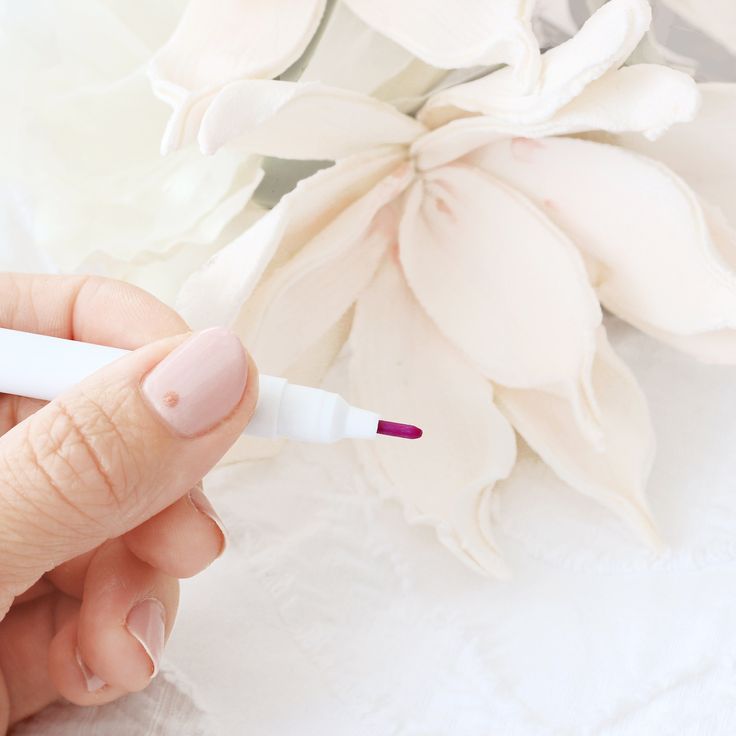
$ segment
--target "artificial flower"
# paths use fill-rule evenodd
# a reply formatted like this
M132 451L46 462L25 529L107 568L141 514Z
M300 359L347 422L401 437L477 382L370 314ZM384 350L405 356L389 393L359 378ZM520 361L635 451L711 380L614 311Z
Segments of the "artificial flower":
M205 159L196 150L180 151L165 160L160 157L159 141L168 110L152 93L144 71L152 55L170 34L185 4L177 0L159 3L154 7L100 0L49 3L30 1L3 5L0 85L5 101L0 127L0 184L6 194L0 200L0 223L7 238L26 245L22 260L0 250L1 265L10 268L95 272L132 281L171 301L183 279L232 237L226 227L240 217L261 175L257 160L232 152ZM43 24L35 22L41 12L49 20Z
M611 508L653 543L657 540L646 506L645 486L653 454L653 436L645 401L633 376L607 343L599 303L672 342L698 341L719 325L730 328L736 323L736 295L693 193L661 164L609 144L581 139L578 134L642 133L652 138L696 113L699 97L694 81L682 73L655 65L622 66L647 30L651 14L645 0L611 0L568 42L542 55L540 77L533 91L520 95L508 68L433 95L415 120L378 101L345 90L261 80L233 82L207 110L200 129L200 143L211 153L232 140L248 151L299 159L337 159L336 165L304 180L278 205L189 279L180 294L179 305L193 324L231 323L240 331L264 371L316 380L347 340L352 401L394 417L416 421L426 429L423 441L407 446L388 441L357 445L368 472L382 491L400 500L410 521L434 524L443 542L476 569L498 573L503 569L492 539L487 505L494 482L510 473L516 456L512 428L571 486Z
M156 94L174 109L162 140L162 152L169 152L196 140L205 112L232 84L247 80L269 80L278 77L322 82L386 98L412 97L441 79L438 70L504 64L512 65L519 85L528 85L538 72L538 52L530 26L528 4L523 0L400 0L340 0L329 4L324 0L226 0L214 4L205 0L191 0L174 34L153 59L148 72Z

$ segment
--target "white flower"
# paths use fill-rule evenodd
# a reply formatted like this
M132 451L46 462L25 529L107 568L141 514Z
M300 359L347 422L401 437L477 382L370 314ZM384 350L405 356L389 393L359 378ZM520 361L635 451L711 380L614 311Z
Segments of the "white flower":
M52 3L33 1L2 4L2 35L0 39L0 84L5 102L0 127L0 184L5 192L0 219L10 252L0 254L5 268L19 267L98 272L136 282L166 299L172 299L183 279L219 247L224 229L242 210L261 176L255 162L231 152L205 159L197 150L182 151L164 160L159 155L159 140L168 112L152 93L144 71L148 61L173 29L184 3L174 1L142 5L92 0ZM12 253L24 244L44 256L19 259Z
M607 344L599 302L648 331L694 352L718 329L730 340L736 323L736 281L719 253L694 194L663 165L607 144L570 136L588 131L656 134L696 113L699 95L689 76L654 65L621 66L649 27L649 6L644 0L612 0L593 16L573 39L543 55L541 74L533 92L520 95L508 68L433 96L415 120L376 100L342 90L259 80L232 83L208 109L199 139L210 152L236 138L239 146L278 157L338 159L336 165L309 178L186 283L178 302L193 324L235 323L264 371L317 381L349 335L352 401L391 416L418 422L426 431L423 440L409 446L391 441L358 444L369 473L384 492L400 499L411 521L435 524L443 542L477 570L502 571L493 545L487 506L494 481L506 476L516 460L512 426L568 484L608 506L655 543L646 505L645 486L653 453L653 436L644 399L632 375Z
M215 4L206 0L192 0L174 34L154 58L148 71L156 94L174 108L162 142L162 152L169 152L196 139L209 107L233 84L247 80L269 80L284 74L304 54L327 11L330 16L313 57L301 61L298 69L287 75L289 79L315 80L387 98L418 94L439 79L436 70L508 63L515 69L518 84L525 86L536 76L538 65L537 46L528 21L528 4L523 0L382 0L338 0L326 11L327 0L221 0ZM415 58L424 62L418 67L412 64Z

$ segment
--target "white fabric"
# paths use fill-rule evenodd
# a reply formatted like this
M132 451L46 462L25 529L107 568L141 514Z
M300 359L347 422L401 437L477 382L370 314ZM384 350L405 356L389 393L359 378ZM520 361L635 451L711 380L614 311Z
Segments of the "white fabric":
M145 696L136 695L98 711L53 707L17 732L23 736L80 734L266 736L371 736L596 734L602 736L682 735L732 736L736 729L736 620L732 614L736 583L736 496L733 492L736 370L702 365L613 320L608 326L613 346L634 370L651 404L660 446L649 491L653 512L669 550L660 559L640 544L611 513L568 489L536 460L528 456L496 493L494 526L498 543L515 575L507 583L478 577L445 551L426 527L408 528L397 505L380 501L356 469L351 446L292 446L285 455L247 472L237 465L219 470L209 480L208 491L229 529L232 543L226 555L202 575L184 584L179 618L167 654L167 670L183 672L197 694L196 705L214 719L203 728L195 709L164 688L154 711L143 706Z

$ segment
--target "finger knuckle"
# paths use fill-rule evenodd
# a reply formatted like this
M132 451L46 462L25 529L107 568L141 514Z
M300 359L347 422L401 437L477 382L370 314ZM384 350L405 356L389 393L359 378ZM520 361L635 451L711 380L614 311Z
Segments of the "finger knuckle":
M78 514L102 521L110 514L118 514L127 510L132 502L131 495L137 486L138 475L135 452L129 437L120 430L118 420L125 408L125 399L103 405L88 398L70 407L62 401L55 402L38 422L31 422L25 437L25 445L32 464L39 476L38 481L44 484L58 503L69 507Z

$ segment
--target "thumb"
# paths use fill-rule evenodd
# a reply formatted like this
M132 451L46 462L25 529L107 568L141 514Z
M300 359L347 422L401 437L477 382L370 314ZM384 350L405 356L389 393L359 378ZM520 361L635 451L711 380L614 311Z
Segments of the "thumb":
M28 587L47 570L137 526L189 491L216 463L239 436L254 411L257 393L257 372L237 337L225 329L214 328L189 336L169 338L148 345L106 367L63 396L50 403L0 437L0 592L13 596Z

